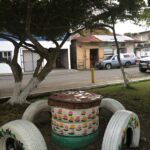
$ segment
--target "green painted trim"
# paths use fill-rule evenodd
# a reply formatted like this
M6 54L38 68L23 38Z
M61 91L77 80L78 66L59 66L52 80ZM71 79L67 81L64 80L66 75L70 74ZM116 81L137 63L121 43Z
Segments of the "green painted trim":
M16 138L15 134L10 131L12 130L6 129L6 130L2 128L0 128L0 141L2 137L3 138L8 138L6 139L11 138L14 140L15 140L15 141L19 146L20 150L25 150L24 145L23 147L23 143L22 143Z
M55 134L52 130L51 134L51 138L52 142L59 146L64 148L68 148L77 149L86 147L91 144L98 139L99 135L99 128L97 131L91 134L84 136L78 136L74 137L62 136Z

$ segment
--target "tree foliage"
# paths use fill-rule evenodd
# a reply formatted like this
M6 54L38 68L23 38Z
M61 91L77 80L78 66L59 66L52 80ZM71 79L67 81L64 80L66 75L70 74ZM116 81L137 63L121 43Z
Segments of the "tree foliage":
M147 5L144 9L141 15L141 20L145 22L146 22L147 25L150 26L150 0L148 0L148 4Z
M44 36L49 39L54 39L59 37L63 35L71 29L74 30L78 29L80 26L84 25L84 22L90 12L88 0L80 0L76 1L70 0L35 0L31 2L32 11L30 15L31 15L31 19L30 28L32 34L38 36ZM18 36L26 35L26 30L25 32L27 17L27 0L1 0L0 5L0 11L1 27L3 30L15 35L20 35Z
M97 35L95 34L100 35L104 35L105 34L112 35L112 32L109 32L111 31L106 28L98 28L96 29L90 29L82 30L80 33L81 36L93 35L93 34Z
M139 9L144 5L144 1L142 0L91 0L93 1L87 0L31 0L31 6L32 10L30 15L31 15L30 31L33 35L40 36L44 36L47 40L56 39L64 35L71 30L74 31L78 30L79 28L92 26L94 22L100 22L111 23L111 17L115 20L135 19L139 12ZM1 31L6 31L14 35L28 38L25 31L26 27L27 17L27 6L28 0L0 0L0 18L1 20L0 25Z
M105 12L108 12L106 13L102 17L100 16L99 20L101 20L106 23L109 24L113 23L112 22L112 17L113 19L113 20L118 21L132 20L136 20L139 16L141 7L143 7L145 4L144 0L131 0L133 1L129 0L106 0L104 6ZM101 9L100 5L100 1L98 0L94 0L98 2L97 3L95 8L96 10L100 10ZM104 17L103 18L103 19L100 18ZM94 20L97 21L97 19ZM101 10L100 12L102 12Z

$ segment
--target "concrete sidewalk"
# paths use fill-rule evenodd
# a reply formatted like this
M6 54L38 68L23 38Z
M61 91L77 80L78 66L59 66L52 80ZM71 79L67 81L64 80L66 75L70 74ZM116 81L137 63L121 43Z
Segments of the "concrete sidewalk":
M75 84L75 83L70 85L68 84L67 83L65 87L63 83L63 88L60 84L60 87L56 86L56 88L52 88L42 87L36 89L30 94L28 98L35 98L39 96L47 96L52 92L68 90L83 90L93 88L99 87L103 87L111 85L119 84L123 84L123 80L121 79L117 79L115 80L111 80L102 82L90 83L89 82L82 84L84 83L79 83ZM147 76L143 77L137 77L130 79L130 82L137 82L141 81L150 80L150 76ZM58 71L56 70L55 72L55 70L51 73L51 77L53 76L57 76L57 78L60 74L60 76L64 74L64 76L66 72L62 71ZM7 89L10 94L10 95L5 96L1 96L0 99L1 101L9 99L11 95L12 91L9 92L9 89ZM74 74L78 72L77 70L73 70L69 71L69 73Z
M123 80L117 80L113 81L106 81L102 83L92 83L85 85L79 85L79 84L76 86L72 87L68 87L61 89L52 90L37 92L32 92L29 96L29 98L34 98L35 96L35 98L39 96L46 96L50 95L50 93L59 91L72 90L85 90L93 88L101 87L105 87L113 85L123 84ZM141 78L135 78L131 80L130 79L130 83L145 81L146 81L150 80L150 77L143 77Z

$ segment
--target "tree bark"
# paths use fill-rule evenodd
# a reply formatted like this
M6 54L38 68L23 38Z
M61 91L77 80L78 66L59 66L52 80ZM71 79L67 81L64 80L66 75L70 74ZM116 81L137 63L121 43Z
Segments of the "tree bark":
M9 100L8 103L12 104L17 103L18 103L18 100L20 99L18 99L21 92L21 89L22 85L21 87L22 83L21 85L23 77L22 70L19 64L18 64L14 62L13 64L12 62L10 66L13 73L15 84L13 91L13 95L12 96Z
M12 105L17 104L30 103L26 101L28 100L26 100L28 95L30 94L32 90L36 88L40 82L39 81L36 77L33 77L28 83L22 91L21 88L21 82L19 82L15 83L13 94L12 96L8 102L8 103Z
M15 82L14 89L13 90L13 94L11 98L9 99L8 103L12 105L16 103L19 103L19 98L21 91L21 82Z
M26 103L27 101L27 99L26 101L27 97L33 90L34 89L37 87L40 82L36 77L33 77L21 92L18 98L18 102L16 103L23 104L21 103Z
M120 52L118 42L116 35L115 29L115 25L113 23L113 28L112 28L115 41L115 42L117 49L117 56L120 67L123 77L124 83L124 85L127 89L128 85L128 80L125 73L124 68L121 61L120 56Z
M39 71L40 66L41 62L39 64L35 70L34 74L33 75L33 76L25 87L25 88L21 90L21 87L22 78L20 78L21 80L18 80L20 79L15 77L17 77L20 76L16 74L14 75L15 81L15 85L13 95L9 101L7 102L11 104L11 105L15 104L19 104L28 103L26 99L27 99L28 96L33 90L34 89L38 86L40 82L44 80L48 73L51 72L53 64L56 59L57 55L57 53L56 53L52 55L54 56L53 57L51 56L53 59L47 60L48 61L42 70ZM16 68L16 67L12 69L13 71L17 69ZM14 72L16 73L18 71ZM41 58L40 60L42 60Z

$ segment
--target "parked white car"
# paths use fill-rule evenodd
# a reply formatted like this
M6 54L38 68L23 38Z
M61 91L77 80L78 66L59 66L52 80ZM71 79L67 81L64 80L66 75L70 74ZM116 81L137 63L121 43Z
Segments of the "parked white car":
M102 68L108 69L115 68L113 67L118 67L120 66L118 60L117 54L116 54L114 55L113 55L106 57L106 59L99 61L96 65L97 68L100 69L104 69ZM123 66L128 67L131 65L135 65L136 63L136 57L134 53L121 53L120 55L121 61Z

